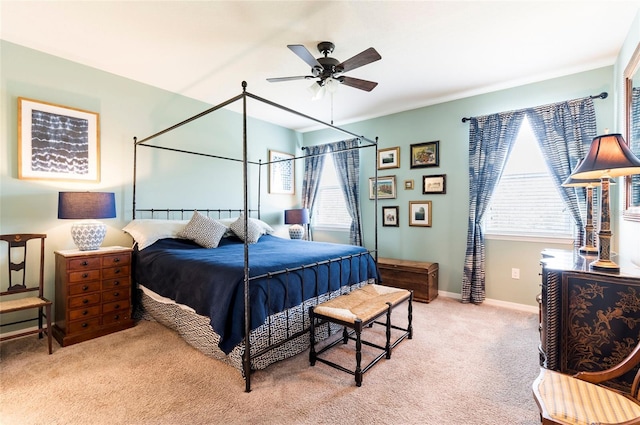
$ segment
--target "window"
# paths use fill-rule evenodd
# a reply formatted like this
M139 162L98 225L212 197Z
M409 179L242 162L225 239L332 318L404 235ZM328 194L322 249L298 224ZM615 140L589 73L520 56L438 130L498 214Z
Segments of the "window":
M325 158L317 196L313 210L312 217L312 225L317 228L340 229L349 229L352 221L346 206L344 196L340 187L333 160L332 155L326 155Z
M571 216L554 184L527 118L525 117L502 175L484 217L485 234L510 236L531 237L573 238L575 225Z

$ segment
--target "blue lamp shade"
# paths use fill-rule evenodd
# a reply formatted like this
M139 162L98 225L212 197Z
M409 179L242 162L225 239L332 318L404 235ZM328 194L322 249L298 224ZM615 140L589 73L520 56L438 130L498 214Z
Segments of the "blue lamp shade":
M305 225L309 223L309 210L306 208L297 209L285 210L285 218L284 220L285 224L291 224L289 230L289 234L291 239L301 239L304 237L305 231L304 227L300 225Z
M114 193L108 192L59 192L58 213L58 219L66 219L87 220L79 222L73 224L71 228L72 238L80 251L97 250L101 245L106 234L106 225L100 222L95 219L115 218L116 214Z

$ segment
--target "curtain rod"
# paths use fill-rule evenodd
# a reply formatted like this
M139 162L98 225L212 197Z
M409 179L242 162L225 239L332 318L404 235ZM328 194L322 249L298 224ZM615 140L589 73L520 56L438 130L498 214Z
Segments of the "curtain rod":
M592 95L588 97L592 99L601 98L599 99L604 99L608 97L608 93L606 92L601 92L601 93L597 95ZM463 117L462 120L463 123L465 123L473 118L474 117Z

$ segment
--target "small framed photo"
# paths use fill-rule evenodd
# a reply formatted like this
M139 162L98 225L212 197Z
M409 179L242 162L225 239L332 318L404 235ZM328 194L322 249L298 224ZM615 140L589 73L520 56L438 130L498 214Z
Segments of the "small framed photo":
M422 168L426 167L439 166L439 141L428 142L410 145L410 168Z
M382 208L382 215L383 219L382 224L383 226L392 227L399 227L399 217L398 213L399 207L397 206L386 206Z
M405 180L404 183L404 189L407 190L413 190L414 188L414 180Z
M446 194L446 175L442 175L433 175L423 176L423 194Z
M378 169L383 169L400 168L400 147L392 147L394 148L382 149L378 151Z
M409 201L409 226L431 227L432 223L432 205L431 201Z
M276 194L293 194L295 188L294 155L287 153L269 150L269 193Z
M385 177L378 177L377 183L374 178L369 178L369 199L375 199L376 192L379 199L396 199L396 176L387 176Z
M18 98L18 179L57 180L95 182L100 182L100 140L99 113L23 98Z

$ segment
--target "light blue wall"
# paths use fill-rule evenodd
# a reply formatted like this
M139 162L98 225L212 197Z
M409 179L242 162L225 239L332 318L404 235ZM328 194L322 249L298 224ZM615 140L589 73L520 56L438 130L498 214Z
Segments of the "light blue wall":
M114 75L13 44L1 40L0 102L0 233L47 233L46 274L47 296L53 299L54 250L75 248L70 235L70 221L57 219L57 197L59 191L112 191L116 193L117 218L104 221L108 228L104 245L131 245L131 239L120 230L132 216L133 137L143 138L210 108L207 104ZM18 96L100 113L101 183L18 180L17 125ZM199 208L242 208L243 200L241 163L231 164L204 158L140 148L138 174L138 208L163 208L176 207ZM171 134L171 144L186 150L200 149L204 146L213 146L207 152L241 159L241 115L223 109ZM268 148L293 153L299 143L299 133L251 118L248 122L248 133L252 143L249 150L249 158L255 161L268 159ZM282 210L296 203L293 195L267 195L266 166L263 175L261 188L264 219L274 225L282 224ZM5 264L6 250L0 251L0 264ZM253 182L250 194L257 194L257 186ZM238 94L242 92L241 81L238 81ZM251 208L257 208L254 195ZM166 136L160 143L169 144Z
M105 245L128 244L131 240L119 230L131 218L132 136L144 137L211 107L204 103L2 41L0 116L0 170L1 179L0 232L47 232L49 292L53 287L53 250L74 248L69 233L70 223L56 219L57 192L61 190L107 190L116 192L118 208L116 219L105 220L109 228ZM539 105L613 90L612 66L592 71L346 125L350 131L372 138L379 137L380 148L401 146L401 169L383 171L380 175L397 175L398 199L380 201L380 205L398 205L400 209L400 228L379 227L380 256L440 262L440 290L459 294L466 239L468 208L468 125L461 122L462 116L472 116ZM97 184L17 180L17 96L100 112L101 128L102 180ZM216 165L200 166L200 159L187 158L183 160L174 154L167 155L143 148L138 175L140 180L139 207L156 206L158 201L169 207L186 205L183 194L193 207L218 206L241 201L240 186L227 184L239 178L237 170ZM496 241L488 241L487 297L499 300L532 305L539 288L538 265L539 251L548 244ZM222 116L179 131L176 137L190 149L212 141L216 145L211 153L237 153L239 115L225 111ZM251 159L266 158L269 148L295 153L297 144L311 145L346 138L327 131L318 131L301 134L256 120L250 120L249 134L259 134L264 142L250 151ZM409 168L409 144L440 140L440 167L413 170ZM299 204L295 196L267 194L265 169L261 189L266 221L275 224L282 224L282 209ZM372 210L367 195L368 178L374 175L374 150L363 150L363 209L367 246L373 245ZM433 228L407 226L407 201L430 199L433 203ZM447 174L447 195L421 195L421 177L429 174ZM595 100L599 130L615 127L613 120L613 99ZM511 267L521 268L521 280L510 279ZM403 180L414 179L414 190L403 190ZM298 190L302 166L297 166Z
M468 215L468 139L469 123L461 123L461 118L530 107L607 92L613 94L613 67L606 67L565 77L481 95L346 125L346 129L369 138L379 137L379 148L400 147L401 168L380 171L380 175L395 175L398 183L397 199L379 201L380 206L399 206L400 227L379 227L379 251L381 256L439 263L440 290L460 294L465 250ZM535 295L539 292L539 261L541 248L549 247L548 243L489 240L487 244L487 298L535 306ZM372 247L373 212L371 206L373 201L368 200L368 179L374 172L375 157L373 150L363 150L362 162L369 165L361 179L363 216L366 231L365 240L367 246ZM418 169L410 169L410 144L439 140L441 166ZM408 226L408 202L417 200L432 200L433 224L430 228ZM606 127L615 130L613 115L613 95L604 100L595 100L598 132L602 132ZM446 195L422 195L422 175L446 174ZM312 145L336 140L334 135L320 130L304 134L304 145ZM511 268L521 268L521 280L511 279ZM404 190L403 181L414 180L414 190ZM571 245L561 246L570 250ZM335 122L340 125L338 116Z

